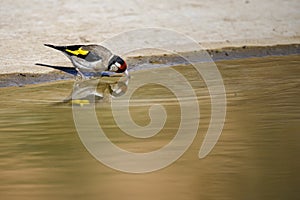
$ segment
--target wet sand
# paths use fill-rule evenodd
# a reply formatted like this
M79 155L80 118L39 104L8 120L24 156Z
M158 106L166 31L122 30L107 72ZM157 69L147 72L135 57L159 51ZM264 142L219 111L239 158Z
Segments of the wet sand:
M208 54L204 58L205 59L209 58L208 62L215 62L225 60L232 60L250 58L255 58L271 56L279 56L296 55L300 54L300 44L289 44L287 45L263 46L247 46L245 45L241 47L225 47L218 49L203 50ZM74 79L74 75L57 70L47 73L20 73L4 74L0 74L0 87L23 86L29 84L34 84L46 82L51 82L61 80L69 80ZM180 56L193 57L197 56L200 52L192 52L181 52L180 55L176 54L162 54L132 56L126 57L126 61L129 67L129 71L142 70L146 70L148 65L167 66L174 66L182 64L190 64ZM203 57L204 56L200 56L198 62L203 62ZM69 64L63 67L73 67L70 62ZM145 67L139 67L141 66L147 66ZM48 66L43 68L49 68ZM37 65L34 67L38 67Z

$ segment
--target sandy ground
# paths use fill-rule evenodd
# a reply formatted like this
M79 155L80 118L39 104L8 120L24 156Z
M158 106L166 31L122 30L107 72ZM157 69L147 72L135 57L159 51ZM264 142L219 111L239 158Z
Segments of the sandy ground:
M71 66L71 64L64 56L59 53L44 47L42 43L65 44L99 43L125 31L148 27L161 27L180 32L192 38L207 48L211 48L228 46L257 45L262 46L267 45L300 43L300 0L264 0L243 0L239 1L227 0L204 1L194 0L183 1L179 0L168 1L148 0L141 1L129 0L125 1L109 0L83 0L79 1L71 0L46 0L40 1L36 0L26 1L17 0L13 1L4 0L0 1L0 34L1 46L0 51L1 57L0 74L17 73L46 73L52 70L50 69L33 65L37 62L58 65ZM168 41L167 45L176 45L176 41L168 40L170 38L159 38L163 41ZM131 45L131 40L124 40L123 45Z

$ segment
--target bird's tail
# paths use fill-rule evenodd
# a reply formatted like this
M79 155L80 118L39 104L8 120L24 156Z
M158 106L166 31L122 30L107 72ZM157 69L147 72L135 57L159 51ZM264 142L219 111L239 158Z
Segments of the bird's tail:
M59 66L55 66L39 63L35 63L35 65L46 67L47 67L59 70L72 75L76 76L78 73L78 72L75 68L67 67Z
M53 48L60 51L65 51L67 47L65 46L57 46L50 44L43 44L48 47Z

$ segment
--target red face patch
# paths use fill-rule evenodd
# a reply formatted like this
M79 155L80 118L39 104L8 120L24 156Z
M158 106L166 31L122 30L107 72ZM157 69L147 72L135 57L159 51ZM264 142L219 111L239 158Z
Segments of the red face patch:
M119 69L123 72L127 69L127 65L125 61L124 60Z

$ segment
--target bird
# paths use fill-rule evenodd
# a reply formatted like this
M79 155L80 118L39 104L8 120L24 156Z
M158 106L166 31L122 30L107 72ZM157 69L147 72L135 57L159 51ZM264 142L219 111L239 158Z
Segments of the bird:
M108 76L119 76L123 74L128 75L127 68L127 64L124 59L117 55L113 54L110 50L103 46L95 44L83 45L58 46L50 44L43 44L46 46L60 51L69 58L79 75L83 78L97 77Z
M77 80L74 85L73 89L70 94L62 103L71 103L74 105L80 105L81 107L85 105L89 105L95 103L106 102L110 102L112 98L116 98L122 96L127 92L129 80L130 77L126 76L120 77L104 77L100 79L85 79Z

